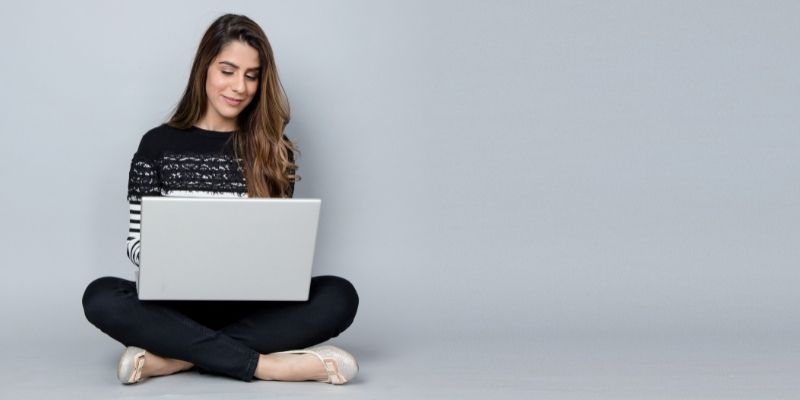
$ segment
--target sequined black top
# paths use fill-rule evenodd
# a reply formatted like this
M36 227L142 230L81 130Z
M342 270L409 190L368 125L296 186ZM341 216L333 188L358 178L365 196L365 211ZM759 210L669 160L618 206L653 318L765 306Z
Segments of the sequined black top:
M142 137L130 165L127 196L130 211L129 234L127 240L127 256L138 268L140 250L141 196L223 197L247 197L245 176L241 165L242 160L234 156L232 141L232 133L206 130L196 127L185 130L174 128L165 123L146 132ZM290 183L290 198L294 189L294 183ZM293 161L293 156L290 151L289 157Z

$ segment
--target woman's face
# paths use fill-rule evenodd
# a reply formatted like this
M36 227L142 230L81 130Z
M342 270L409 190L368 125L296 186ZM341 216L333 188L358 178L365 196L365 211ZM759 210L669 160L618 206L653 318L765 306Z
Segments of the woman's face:
M231 123L235 125L236 117L252 100L259 86L260 72L259 54L256 49L239 40L227 43L210 64L207 72L206 91L208 98L208 106L206 111L205 120L214 121L214 125L226 125Z

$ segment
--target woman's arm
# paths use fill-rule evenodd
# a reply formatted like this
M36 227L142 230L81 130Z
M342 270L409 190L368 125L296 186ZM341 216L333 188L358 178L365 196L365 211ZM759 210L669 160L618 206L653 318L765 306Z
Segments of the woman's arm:
M129 231L126 245L128 258L138 269L140 257L141 202L142 196L161 196L161 181L159 177L156 161L154 159L154 152L148 147L148 133L142 137L138 148L131 161L129 173L127 198L129 205Z
M130 217L129 228L129 232L127 240L127 255L130 260L135 266L139 267L140 236L141 206L141 200L129 200Z

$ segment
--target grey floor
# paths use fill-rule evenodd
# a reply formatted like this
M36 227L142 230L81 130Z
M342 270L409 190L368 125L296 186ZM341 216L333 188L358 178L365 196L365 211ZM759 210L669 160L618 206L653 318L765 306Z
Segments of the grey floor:
M109 339L96 335L92 337L40 343L26 342L24 337L17 343L8 343L3 355L0 399L80 398L84 399L137 398L182 399L260 399L278 396L296 398L400 399L411 398L575 399L800 399L800 347L796 342L766 338L730 339L667 338L549 339L527 340L495 338L476 340L424 340L401 338L356 343L344 338L330 341L351 351L359 360L361 372L354 382L341 386L310 382L244 382L192 372L151 379L136 385L124 386L115 381L114 366L122 347Z

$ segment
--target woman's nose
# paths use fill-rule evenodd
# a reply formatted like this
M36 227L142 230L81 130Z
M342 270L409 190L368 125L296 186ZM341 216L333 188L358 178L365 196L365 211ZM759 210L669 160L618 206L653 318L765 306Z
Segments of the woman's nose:
M232 84L232 88L235 92L239 93L243 92L246 86L245 85L244 76L240 76L242 77L235 79L234 83Z

